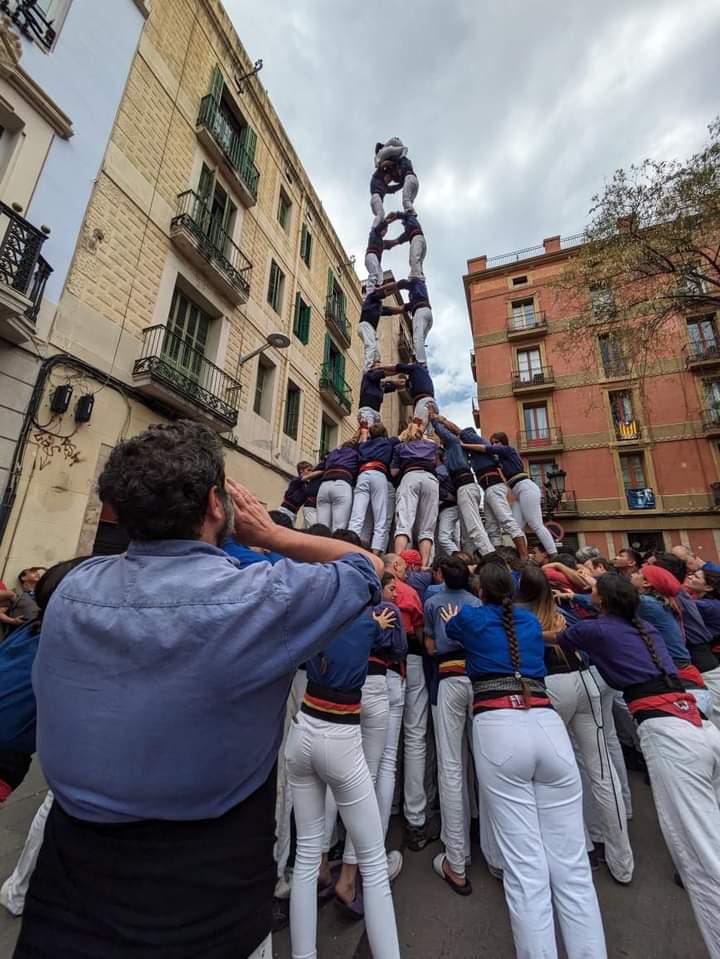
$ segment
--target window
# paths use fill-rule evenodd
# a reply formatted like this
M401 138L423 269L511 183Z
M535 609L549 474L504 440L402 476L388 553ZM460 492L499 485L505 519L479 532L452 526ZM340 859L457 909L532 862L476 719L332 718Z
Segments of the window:
M288 381L286 397L285 412L283 430L285 434L295 440L297 439L298 431L300 410L301 390L292 382Z
M613 292L605 283L600 283L590 288L590 298L593 317L598 319L607 318L615 314L615 302Z
M330 336L327 333L325 338L324 361L324 366L325 376L333 382L339 389L344 389L345 367L345 356L338 348Z
M195 380L200 376L202 362L206 349L211 320L210 316L176 287L173 296L162 351L163 357Z
M282 305L285 277L277 263L272 259L267 295L267 301L277 313L282 313Z
M706 399L706 404L713 422L714 423L720 422L720 379L716 378L711 378L703 381L703 386Z
M622 350L620 341L617 335L613 333L604 333L598 336L598 341L604 374L606 377L619 376L624 376L627 372L627 365Z
M283 229L288 230L290 219L292 204L290 199L284 189L281 188L280 190L277 214L277 219Z
M539 445L546 443L550 440L550 435L547 406L546 404L532 404L523 407L523 416L525 429L527 433L528 444L535 443Z
M253 408L254 412L267 420L271 419L273 386L275 367L267 358L262 355L258 359L257 373Z
M526 285L528 283L528 279L527 275L520 275L522 276L513 277L511 281L512 286L515 287Z
M320 457L322 458L326 456L328 452L336 447L338 431L337 424L323 413L321 420L320 451Z
M625 489L645 489L647 486L644 464L644 458L643 454L629 453L624 454L620 454L620 462Z
M307 345L309 341L311 311L311 307L302 298L300 292L296 294L293 324L293 333L303 344Z
M691 357L700 357L717 355L720 345L718 341L716 326L716 319L714 313L689 319L687 323Z
M213 247L225 256L229 257L231 240L236 218L237 208L229 198L223 187L217 182L215 173L203 163L198 186L198 193L201 203L197 216L199 226L212 243Z
M240 114L226 87L220 66L216 64L212 72L209 92L211 112L204 120L210 124L212 135L223 151L233 167L255 194L257 189L257 171L254 166L257 142L257 135Z
M542 360L540 351L537 347L525 350L518 350L516 356L518 374L521 383L543 382L543 375Z
M632 395L629 391L612 391L608 395L612 417L617 440L633 440L639 437L639 427L634 414Z
M516 301L512 301L511 305L512 313L512 328L516 330L531 328L539 324L539 319L535 312L535 304L533 298Z
M26 0L10 0L8 9L8 3L4 4L6 12L11 14L24 36L30 38L39 45L44 52L50 52L54 46L70 6L71 0L35 0L31 3Z
M300 254L307 267L310 268L312 260L312 250L313 238L308 228L303 224L301 232L301 237Z
M531 479L544 491L549 473L557 470L557 463L553 460L541 460L528 463L528 472Z

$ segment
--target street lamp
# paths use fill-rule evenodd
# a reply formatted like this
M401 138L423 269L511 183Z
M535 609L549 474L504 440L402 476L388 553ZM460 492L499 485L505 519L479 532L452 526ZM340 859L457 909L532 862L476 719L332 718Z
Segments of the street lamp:
M545 487L547 492L546 497L548 514L551 518L554 511L561 502L566 490L566 480L567 472L560 468L549 470L546 476Z
M285 349L289 347L291 342L290 338L286 335L278 332L267 334L265 343L249 353L239 358L238 363L238 369L248 361L271 347L278 349Z

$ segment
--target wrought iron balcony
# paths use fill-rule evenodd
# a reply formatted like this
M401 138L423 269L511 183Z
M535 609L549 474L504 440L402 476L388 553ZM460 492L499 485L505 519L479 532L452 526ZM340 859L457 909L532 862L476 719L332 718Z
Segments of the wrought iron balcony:
M409 363L413 361L414 353L414 346L411 332L410 332L403 316L401 316L400 320L398 340L398 352L401 362L405 363Z
M320 373L319 388L322 395L330 401L340 415L345 416L351 412L352 404L352 393L349 384L341 377L337 373L331 365L327 363L322 365Z
M514 315L508 320L507 329L508 339L514 340L533 337L546 334L548 330L548 326L545 312L532 310L524 313Z
M513 370L512 375L512 390L516 393L540 391L544 391L554 388L555 380L552 367L548 366L534 367L528 370Z
M21 216L18 210L0 202L0 229L2 236L0 243L0 335L5 339L18 344L28 341L35 332L37 317L46 284L52 270L40 252L49 232L47 228L38 229Z
M537 427L528 431L520 431L518 435L518 450L526 452L549 451L547 452L562 450L564 445L562 433L561 429L556 427Z
M173 241L220 292L235 304L248 302L252 265L223 228L218 218L212 215L205 201L193 191L186 191L178 196L177 212L170 225L170 236Z
M212 363L186 340L166 327L158 325L144 329L142 351L133 368L133 377L140 390L163 401L190 418L207 422L215 429L222 432L232 429L237 423L241 384Z
M543 516L547 516L551 513L555 516L569 516L578 514L578 509L575 490L567 490L563 493L559 502L554 507L552 512L548 507L547 491L542 490L542 510Z
M634 419L623 422L614 422L614 428L616 440L620 442L636 442L640 440L642 431L640 424Z
M610 379L615 378L626 378L630 376L630 371L628 365L624 359L609 359L603 361L602 365L604 378Z
M49 20L36 0L0 0L0 12L7 15L12 22L27 39L38 44L48 51L52 49L57 35L53 20Z
M689 343L686 349L686 366L688 370L703 370L720 364L720 341L715 340L709 342L697 343L693 342Z
M243 144L239 126L228 114L222 103L209 94L201 100L199 113L196 125L199 139L214 157L227 168L246 208L255 205L257 201L258 186L260 173L252 158Z
M325 312L326 323L345 345L349 346L351 342L351 333L350 328L345 311L343 301L340 297L331 295L327 298Z
M702 411L701 416L702 429L704 434L710 436L716 436L720 435L720 406L713 406Z

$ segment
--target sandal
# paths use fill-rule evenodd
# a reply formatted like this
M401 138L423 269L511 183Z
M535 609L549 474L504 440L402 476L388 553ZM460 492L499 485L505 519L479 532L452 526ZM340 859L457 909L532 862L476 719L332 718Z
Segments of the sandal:
M447 860L445 853L439 853L433 860L432 865L433 871L445 881L456 894L465 897L472 894L472 887L468 878L466 877L464 885L459 885L452 880L445 871L444 865Z

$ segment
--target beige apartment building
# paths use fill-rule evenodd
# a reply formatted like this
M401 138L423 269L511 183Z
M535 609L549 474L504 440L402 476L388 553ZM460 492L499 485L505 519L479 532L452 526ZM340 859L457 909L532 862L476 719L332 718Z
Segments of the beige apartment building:
M211 425L226 441L228 474L250 487L270 507L277 506L299 459L313 460L355 432L362 350L356 331L362 291L353 267L223 7L215 0L154 0L143 5L147 16L82 224L69 271L44 337L46 350L10 471L2 545L3 571L50 562L75 554L116 548L123 538L110 515L102 514L95 490L97 476L114 444L151 424L186 415ZM389 362L408 357L408 332L395 316L382 330L383 357ZM393 429L404 415L403 397L392 396L383 411Z

